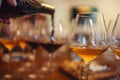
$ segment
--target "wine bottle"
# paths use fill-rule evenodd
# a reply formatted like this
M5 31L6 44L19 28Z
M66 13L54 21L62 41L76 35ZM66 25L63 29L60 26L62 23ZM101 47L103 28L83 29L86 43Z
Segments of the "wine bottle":
M14 18L26 15L34 13L44 13L52 15L54 14L55 10L54 6L53 6L46 4L43 3L37 0L16 0L16 4L18 5L14 6L10 5L6 0L2 0L1 6L0 9L0 17L4 19L5 18Z

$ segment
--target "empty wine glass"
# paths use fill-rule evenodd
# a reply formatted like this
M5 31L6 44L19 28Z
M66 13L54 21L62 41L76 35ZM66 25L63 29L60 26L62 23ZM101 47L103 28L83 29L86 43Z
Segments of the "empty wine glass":
M109 37L110 41L109 39L110 42L109 43L110 47L113 52L114 53L115 53L117 61L117 70L116 68L117 72L117 80L119 80L120 78L120 67L119 69L120 65L120 57L119 59L120 55L120 14L118 14L114 25L112 31L109 31L109 35L110 33L111 35L110 39Z
M73 51L81 58L84 60L85 64L85 80L89 80L89 76L88 78L89 72L89 65L91 61L95 59L107 50L108 47L107 42L107 37L106 28L103 16L103 14L98 12L90 12L86 13L78 13L74 22L74 24L72 28L71 27L71 32L69 33L71 33L68 38L69 46L72 50ZM77 77L80 79L81 80L81 77Z

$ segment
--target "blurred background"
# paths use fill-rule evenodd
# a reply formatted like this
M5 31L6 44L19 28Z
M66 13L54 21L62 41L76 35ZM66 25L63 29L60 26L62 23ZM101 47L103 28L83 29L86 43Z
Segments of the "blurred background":
M81 8L85 10L89 10L88 11L92 9L90 8L94 9L93 8L98 11L104 13L106 24L107 25L108 25L110 20L112 21L111 25L112 24L115 22L113 22L119 12L120 12L120 4L119 0L41 0L44 2L55 6L56 10L55 14L55 18L56 18L60 17L63 21L66 26L66 27L70 27L70 23L71 17L72 9L76 7L79 9L81 9Z
M120 12L120 1L118 0L40 0L48 4L55 6L55 21L60 18L61 21L62 19L62 23L66 32L67 33L72 25L72 19L74 19L77 13L80 12L101 12L105 15L104 16L106 22L106 26L108 27L110 22L110 26L113 26L118 13ZM36 75L40 74L41 75L40 73L44 74L43 75L42 77L46 78L42 80L49 80L46 77L45 73L43 72L44 70L45 69L40 67L44 67L45 64L48 60L48 52L44 50L40 45L37 49L38 53L42 53L40 54L36 54L34 55L30 54L26 55L28 56L27 58L25 57L25 62L21 63L17 62L18 65L14 66L18 68L14 68L13 65L15 63L12 63L13 70L10 70L14 72L14 74L18 73L17 77L21 77L21 73L23 76L26 69L27 68L30 67L29 70L29 72L31 68L35 66L36 68L36 70L35 71L39 69L39 71ZM71 71L78 72L75 70L78 70L78 65L79 65L78 61L82 60L69 49L68 46L64 45L58 50L54 53L53 58L53 62L57 63L57 67L58 67L64 71L69 74L70 72L70 78L71 76L70 70ZM109 48L107 51L98 58L94 60L90 66L90 69L97 72L98 71L113 71L106 77L114 76L113 73L115 72L113 72L116 68L116 60L115 56ZM54 80L56 78L57 80L59 76L60 78L59 80L65 79L63 80L70 80L66 78L66 74L65 76L60 73L58 73L57 69L56 71L53 76ZM24 65L22 65L26 63L26 62L30 62L33 63L29 66L27 63L27 67L25 66L23 73L17 72L17 69L19 72L19 68L24 67ZM7 64L4 66L0 67L0 71L2 75L0 75L0 80L5 80L1 78L5 72L2 68L4 68ZM40 32L38 28L36 28L33 30L33 28L29 31L33 31L34 32L33 33L37 30L39 32ZM6 62L6 56L4 59L0 58L2 60ZM28 32L28 31L26 32L27 26L25 29L25 33L29 33ZM44 20L44 15L40 18ZM10 31L5 26L4 28L8 30L5 31ZM35 63L37 63L37 65L32 65ZM74 76L72 73L73 77L77 77L76 76L76 75ZM33 34L33 35L37 34L38 33ZM29 50L31 51L31 47ZM20 32L23 33L24 31ZM23 54L25 53L23 52L22 52ZM105 77L102 75L103 77L101 78ZM23 56L24 58L24 55L22 55ZM11 26L7 26L9 27ZM8 28L10 29L12 28ZM0 51L2 51L1 49ZM32 57L30 56L32 55ZM99 77L98 75L97 77ZM17 78L16 80L18 80ZM100 79L102 80L104 79ZM40 60L37 60L38 59ZM7 70L6 71L7 73Z

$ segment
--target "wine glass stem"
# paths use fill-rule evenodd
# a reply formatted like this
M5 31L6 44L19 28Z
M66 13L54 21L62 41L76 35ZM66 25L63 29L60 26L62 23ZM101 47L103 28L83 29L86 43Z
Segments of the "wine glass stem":
M77 76L78 74L78 80L82 80L83 72L83 65L81 60L78 67Z
M35 62L36 50L37 49L33 49L33 61L32 59L33 70L35 70L36 69Z
M23 58L24 50L23 48L20 54L20 66L24 65L22 64Z
M89 78L89 63L88 61L85 65L86 69L85 70L85 80L88 80Z
M48 57L49 56L48 64L49 66L49 80L51 80L51 75L52 63L52 53L49 53Z
M9 55L10 53L10 60L9 58L10 62L8 63L9 65L9 71L11 75L12 71L11 73L12 63L12 52L10 50Z
M119 69L120 63L120 59L117 59L117 80L119 80L120 78L120 67Z
M8 75L10 76L6 78L11 78L12 76L12 72L11 67L12 69L12 62L11 64L12 60L12 54L10 50L9 52L8 55L9 53L9 58L8 67L8 71L7 75Z

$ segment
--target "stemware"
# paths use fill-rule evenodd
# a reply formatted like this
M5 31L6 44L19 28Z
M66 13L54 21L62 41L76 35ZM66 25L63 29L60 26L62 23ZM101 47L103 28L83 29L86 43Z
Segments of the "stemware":
M49 57L47 64L46 62L47 65L43 67L46 67L47 68L46 71L47 72L50 74L51 74L51 71L54 71L56 67L55 67L52 58L53 60L52 56L53 58L53 53L57 51L61 46L65 44L66 40L65 30L66 30L64 26L63 27L62 23L60 19L52 20L51 21L51 16L47 16L46 19L47 17L46 21L47 20L45 25L41 27L40 34L40 43L41 47L47 51L48 53L48 59ZM50 77L51 75L48 76Z
M37 79L39 78L40 80L40 77L37 72L35 60L36 56L37 50L36 50L39 45L40 45L38 41L39 41L40 37L39 35L40 33L41 19L41 15L40 13L36 14L38 13L34 14L32 14L18 18L16 18L18 30L17 31L18 37L17 35L18 39L19 39L26 43L27 44L27 48L29 48L28 55L29 60L24 64L21 66L24 66L24 70L26 70L23 72L26 72L26 76L23 78L28 79ZM24 48L22 49L24 49L25 46L24 45L20 47Z
M87 13L78 13L74 21L73 27L71 29L70 33L71 33L68 38L69 43L68 41L69 46L72 50L74 52L81 58L84 60L85 64L85 80L88 80L89 79L88 75L89 77L89 66L90 62L99 56L106 51L108 46L107 43L107 37L106 28L103 16L103 14L98 12L89 12ZM81 80L81 77L78 76L79 79Z
M13 78L12 69L12 64L11 66L12 62L12 51L15 46L17 42L18 41L14 40L14 34L16 27L12 27L15 26L14 20L10 19L10 22L12 23L8 24L2 24L1 32L0 39L1 37L0 42L2 44L1 48L2 47L4 53L3 57L5 57L5 55L7 56L8 56L8 58L7 62L8 66L6 67L8 67L8 71L7 72L4 76L3 78L4 80L8 79L8 80ZM7 54L6 55L5 53L9 53Z
M25 75L26 77L25 73L26 73L28 69L25 68L27 67L25 67L27 63L28 59L27 52L26 51L28 47L26 42L25 41L22 37L24 35L25 37L26 34L24 32L23 26L20 26L19 21L20 20L16 19L13 21L17 24L15 26L17 27L15 31L14 39L18 42L17 43L13 50L13 53L14 51L17 55L17 61L19 64L19 66L15 69L13 73L14 73L14 78L19 79L25 79ZM27 30L27 27L26 28Z
M109 38L110 40L109 39L110 42L109 43L110 47L113 52L113 54L114 52L117 60L117 80L119 80L120 78L120 68L119 70L120 61L119 56L120 58L120 35L119 37L120 33L119 31L120 31L119 25L120 27L120 14L118 14L114 25L112 31L109 31L109 35L111 32L111 37Z

